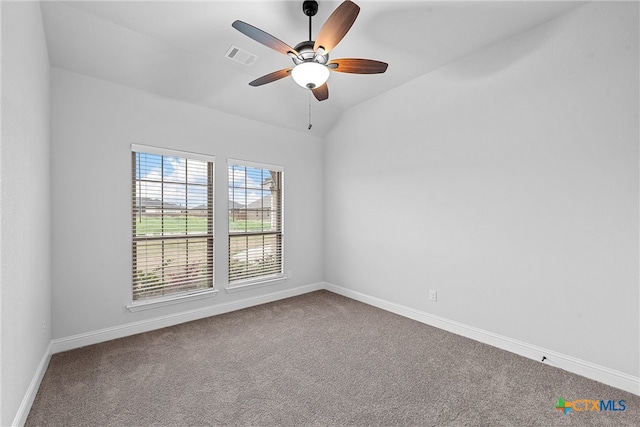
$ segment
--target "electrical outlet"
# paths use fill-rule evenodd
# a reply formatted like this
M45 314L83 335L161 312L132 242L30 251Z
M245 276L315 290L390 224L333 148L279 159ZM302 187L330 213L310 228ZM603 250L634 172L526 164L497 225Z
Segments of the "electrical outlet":
M429 290L429 300L434 302L437 301L437 291L435 290Z
M290 270L288 270L285 275L285 278L290 279L292 278L292 271Z
M42 323L42 334L45 334L46 332L46 323L44 320Z

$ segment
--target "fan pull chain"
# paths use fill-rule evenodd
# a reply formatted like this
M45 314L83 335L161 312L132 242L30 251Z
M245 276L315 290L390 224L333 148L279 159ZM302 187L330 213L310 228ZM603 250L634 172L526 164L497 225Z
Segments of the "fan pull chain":
M311 90L308 90L309 93L308 98L309 103L308 124L308 129L309 131L312 127L311 118Z

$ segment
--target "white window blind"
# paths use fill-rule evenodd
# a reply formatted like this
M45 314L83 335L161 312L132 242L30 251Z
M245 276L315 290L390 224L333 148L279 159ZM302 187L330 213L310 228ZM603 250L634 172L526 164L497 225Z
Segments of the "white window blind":
M229 199L229 282L231 286L247 281L259 281L282 277L283 269L283 194L282 190L283 172L281 167L233 160L229 160L228 169Z
M214 243L213 186L214 168L213 157L140 146L132 146L132 284L134 301L180 294L192 293L213 288L214 253L213 248Z

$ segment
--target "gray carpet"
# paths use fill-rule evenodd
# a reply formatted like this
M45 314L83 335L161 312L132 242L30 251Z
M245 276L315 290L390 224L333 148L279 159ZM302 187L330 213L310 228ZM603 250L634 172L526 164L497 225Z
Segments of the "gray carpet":
M26 426L145 426L149 425L182 426L211 425L291 426L321 425L390 426L606 426L639 425L640 397L474 341L378 309L326 291L322 291L53 355L27 420ZM626 400L626 411L570 412L565 415L554 407L560 396L565 399Z

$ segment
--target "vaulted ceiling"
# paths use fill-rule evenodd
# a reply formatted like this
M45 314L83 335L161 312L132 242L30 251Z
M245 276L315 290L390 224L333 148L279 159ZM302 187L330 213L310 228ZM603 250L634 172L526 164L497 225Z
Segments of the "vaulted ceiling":
M377 59L389 63L387 73L375 75L332 73L329 82L329 99L320 103L289 77L257 88L249 86L248 82L273 71L292 66L291 59L250 39L231 27L232 21L239 19L259 28L293 46L308 38L308 18L303 14L301 1L102 1L42 2L41 7L51 66L83 74L159 95L218 110L277 126L322 136L328 132L344 110L394 88L457 59L534 27L580 5L573 1L494 2L482 1L387 1L355 0L362 9L353 27L331 54L331 58L354 57ZM313 37L340 2L319 0L319 12L313 19ZM257 59L249 66L227 58L226 54L232 46L256 55ZM314 127L307 131L310 103Z

